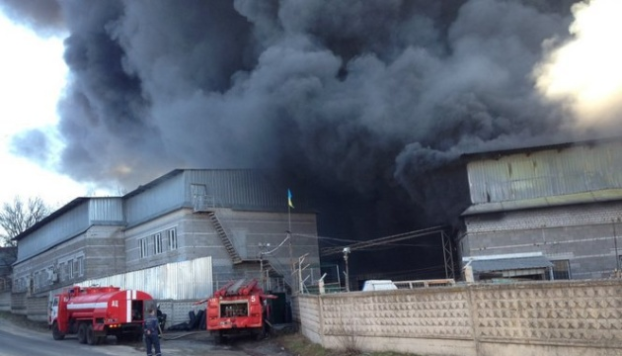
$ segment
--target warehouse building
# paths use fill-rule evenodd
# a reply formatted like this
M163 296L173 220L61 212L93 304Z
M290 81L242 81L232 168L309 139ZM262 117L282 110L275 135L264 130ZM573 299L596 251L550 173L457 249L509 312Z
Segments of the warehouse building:
M509 278L546 279L587 279L610 278L621 268L622 247L619 235L622 231L622 140L604 140L557 144L527 148L468 154L463 156L467 163L471 205L463 214L464 232L459 239L459 248L464 266L469 265L475 274Z
M291 280L291 261L304 254L308 263L319 264L316 213L303 209L288 210L287 188L274 187L260 172L249 170L219 170L177 169L121 197L77 198L61 208L17 237L18 249L17 260L14 265L13 293L42 296L66 286L92 281L111 276L128 275L142 271L141 276L154 275L154 280L145 281L156 299L172 294L165 289L178 288L183 283L183 261L201 261L201 271L194 270L191 277L196 278L209 285L209 290L235 278L260 278L260 272L263 281L281 278L280 286L285 289L296 283ZM167 276L147 272L164 270L163 265L181 269L173 273L169 271L170 284L161 279ZM188 298L205 298L202 293Z

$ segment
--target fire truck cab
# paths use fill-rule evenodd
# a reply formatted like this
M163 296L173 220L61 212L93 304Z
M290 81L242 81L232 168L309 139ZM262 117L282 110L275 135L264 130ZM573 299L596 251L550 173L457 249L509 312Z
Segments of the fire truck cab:
M207 307L206 314L207 318L206 327L215 337L218 343L222 342L224 338L228 338L240 334L250 334L260 338L264 336L266 328L268 309L265 302L268 299L276 299L276 295L264 294L263 289L259 288L258 284L256 280L252 280L240 279L242 280L232 281L227 284L214 293L212 297L207 299Z

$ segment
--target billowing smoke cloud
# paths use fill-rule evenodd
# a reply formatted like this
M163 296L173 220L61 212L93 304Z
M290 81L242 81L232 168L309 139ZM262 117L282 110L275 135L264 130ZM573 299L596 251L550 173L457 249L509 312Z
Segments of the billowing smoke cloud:
M619 67L622 62L622 49L615 44L622 30L622 24L619 20L619 16L622 12L622 2L615 0L593 0L576 4L572 7L574 20L570 28L572 38L557 48L558 41L551 41L551 49L545 61L537 68L538 80L538 88L550 99L566 103L576 115L581 127L590 127L596 123L600 126L617 128L622 111L622 72Z
M34 27L42 34L50 34L57 33L63 29L63 19L60 5L54 0L2 0L0 3L0 9L16 22L29 26Z
M62 170L78 179L104 182L116 180L132 188L176 167L232 168L254 167L271 169L278 182L304 191L329 209L321 212L355 227L350 232L379 236L399 232L415 224L430 224L448 218L431 206L441 201L459 211L464 205L441 195L453 189L451 180L441 180L444 189L430 188L430 172L437 171L466 151L502 148L533 142L544 142L570 133L562 129L567 115L558 105L544 101L534 87L533 68L542 58L544 40L568 36L571 1L545 0L365 0L274 0L98 1L59 1L68 33L65 58L73 77L60 107L62 119L59 127L67 143L62 156ZM425 220L414 212L435 211Z

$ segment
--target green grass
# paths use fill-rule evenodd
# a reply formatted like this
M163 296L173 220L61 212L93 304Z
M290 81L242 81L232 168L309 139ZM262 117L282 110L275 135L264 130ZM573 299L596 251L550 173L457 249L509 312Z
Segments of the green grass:
M345 350L334 350L326 349L319 345L313 343L308 340L300 333L284 335L278 337L278 343L290 352L297 356L418 356L414 354L402 354L394 352L365 352L349 348Z

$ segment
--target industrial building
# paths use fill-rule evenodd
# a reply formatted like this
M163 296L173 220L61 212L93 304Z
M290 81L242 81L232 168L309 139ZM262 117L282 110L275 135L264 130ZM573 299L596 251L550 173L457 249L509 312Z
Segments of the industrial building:
M205 298L217 286L237 278L261 278L264 283L279 279L280 287L285 290L293 284L291 274L292 262L304 255L307 264L319 264L316 213L303 209L288 209L287 187L275 187L260 171L246 170L221 170L177 169L121 197L92 197L75 199L15 238L18 244L18 253L13 272L13 293L22 293L34 296L44 296L65 286L83 284L113 276L140 276L142 285L156 298ZM196 284L195 279L208 286L197 294L179 293L180 286ZM183 263L189 261L200 261L190 273ZM192 282L184 284L184 277Z
M608 139L468 154L462 156L466 160L471 206L462 214L465 232L457 239L463 264L471 267L475 275L506 278L548 279L587 279L610 278L621 268L622 246L618 235L622 232L622 140Z

